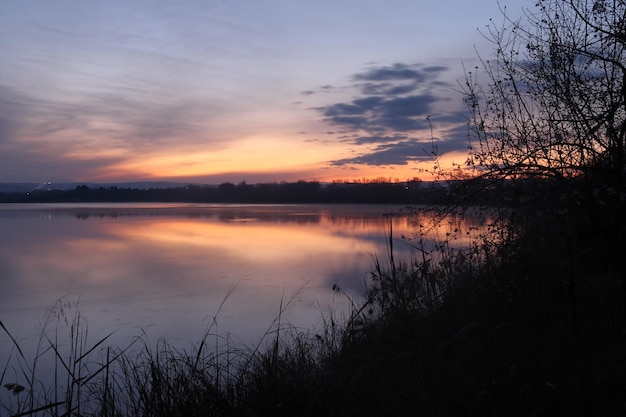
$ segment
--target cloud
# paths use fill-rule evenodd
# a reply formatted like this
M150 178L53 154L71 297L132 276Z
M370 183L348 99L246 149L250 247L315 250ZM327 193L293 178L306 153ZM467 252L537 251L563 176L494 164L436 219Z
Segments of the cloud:
M328 117L354 115L362 115L375 109L376 107L383 99L376 97L369 97L367 98L357 99L348 104L344 103L340 103L327 107L324 112L324 115Z
M430 66L423 67L422 66L421 71L427 73L432 73L436 74L444 72L449 70L449 68L445 66L437 65L432 65Z
M0 145L9 143L14 139L17 133L20 122L19 122L25 110L24 105L20 96L15 90L7 86L0 85Z
M449 68L442 66L431 66L409 65L400 63L396 63L388 67L378 67L372 68L364 72L353 75L352 80L356 82L356 87L360 89L362 94L369 95L376 95L395 96L411 93L429 84L434 84L437 77Z
M415 82L403 85L396 85L392 83L367 83L360 85L361 90L363 94L372 95L398 95L407 94L412 92L418 89L419 84Z
M409 80L422 81L425 77L424 72L417 69L409 65L400 63L396 63L389 67L380 67L374 68L362 73L355 74L352 78L357 81L380 81L403 80Z
M354 145L357 156L328 162L332 166L343 166L366 165L374 166L389 165L406 165L412 162L426 161L433 158L433 150L439 155L449 152L467 150L467 132L462 114L463 108L461 100L456 103L450 99L453 95L451 84L442 78L450 67L439 65L413 65L396 63L389 66L377 66L355 74L350 77L352 88L358 92L357 96L347 101L333 103L317 109L329 124L340 127L343 134L342 141ZM437 132L434 149L432 138L434 128Z
M22 180L67 179L83 177L85 172L96 173L107 166L122 163L127 158L143 154L147 155L163 149L192 149L200 146L222 146L227 139L207 139L211 127L208 123L220 111L217 107L174 96L165 97L159 94L136 91L129 95L127 90L90 91L80 94L44 95L37 91L21 90L0 84L0 180L15 179Z
M171 95L166 97L159 94L124 90L94 91L79 95L58 97L38 96L29 92L18 92L0 84L0 142L6 141L9 135L16 136L15 131L20 130L20 137L39 138L49 140L77 140L76 146L86 143L95 138L124 148L140 150L157 145L169 143L175 144L181 137L185 137L187 143L206 129L207 121L216 110L214 106L196 102Z
M175 99L152 102L141 100L134 100L119 96L103 96L96 99L91 111L92 115L117 124L119 129L118 134L124 138L133 137L136 145L145 144L150 146L182 137L191 138L193 133L200 132L203 124L203 117L208 117L193 103L186 103ZM103 111L102 108L108 109Z
M331 165L339 166L359 164L375 166L392 165L406 165L411 161L427 160L432 159L432 144L429 142L423 142L416 139L412 139L394 143L382 144L375 147L373 151L359 156L339 160L331 161Z
M398 131L403 132L421 129L426 127L425 120L431 110L432 106L438 99L430 94L402 97L388 98L373 96L356 99L348 103L337 103L320 109L325 117L326 122L336 125L341 125L355 130L378 131Z
M360 145L364 144L383 143L397 142L408 138L405 136L398 135L390 136L386 136L374 135L372 136L360 136L355 138L350 141L355 144Z
M396 63L390 66L373 67L365 71L354 74L351 78L354 88L360 91L360 96L348 102L341 102L318 108L328 123L342 126L347 129L371 132L406 132L415 131L427 128L426 118L434 109L435 104L442 99L432 92L435 87L439 88L445 84L436 78L449 69L444 66L435 66L411 65L400 63Z

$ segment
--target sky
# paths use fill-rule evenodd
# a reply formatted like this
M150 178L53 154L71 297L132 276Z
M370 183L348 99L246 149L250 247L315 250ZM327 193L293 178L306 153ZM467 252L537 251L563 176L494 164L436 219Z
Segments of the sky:
M476 49L487 54L491 48L479 32L505 7L514 12L533 5L530 1L462 0L186 0L182 1L136 0L4 0L0 9L0 182L82 182L169 181L200 183L322 181L386 178L400 179L425 178L432 165L433 139L444 163L463 162L468 143L464 107L458 84L463 78L463 67L476 65Z

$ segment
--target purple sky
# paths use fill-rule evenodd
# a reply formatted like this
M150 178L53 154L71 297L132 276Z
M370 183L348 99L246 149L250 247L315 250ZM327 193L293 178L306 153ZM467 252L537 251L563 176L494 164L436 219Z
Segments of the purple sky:
M501 15L496 0L426 2L413 0L225 1L155 1L5 0L0 17L0 181L59 181L162 180L209 182L320 180L383 177L404 179L422 175L420 169L428 165L431 119L440 151L460 161L467 142L461 115L464 110L456 81L463 78L462 64L474 66L476 47L485 54L491 50L477 30ZM499 2L515 14L534 3L518 1Z

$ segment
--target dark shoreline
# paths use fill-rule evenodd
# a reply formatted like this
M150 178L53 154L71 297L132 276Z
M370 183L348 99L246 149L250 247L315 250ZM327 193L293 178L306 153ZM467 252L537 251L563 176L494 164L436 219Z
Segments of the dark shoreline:
M71 189L40 189L29 191L0 192L0 203L162 203L278 204L377 204L432 205L467 204L468 197L475 198L482 204L499 204L514 201L516 195L536 186L537 182L548 182L544 180L501 181L485 180L447 181L424 182L413 180L405 182L363 182L347 183L341 182L325 184L314 181L309 182L248 184L244 182L238 184L226 183L217 186L209 185L183 185L165 188L140 188L113 186L96 186L78 185Z

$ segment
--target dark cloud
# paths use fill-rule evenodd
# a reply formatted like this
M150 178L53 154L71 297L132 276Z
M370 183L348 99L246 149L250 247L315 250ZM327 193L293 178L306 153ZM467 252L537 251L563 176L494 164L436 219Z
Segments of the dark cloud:
M355 74L352 79L357 82L356 86L360 89L362 94L371 95L397 96L411 93L428 83L434 83L436 78L443 72L449 69L443 66L428 66L410 65L397 63L389 67L376 67L362 73Z
M380 106L385 116L404 117L409 117L425 115L429 113L431 106L438 99L430 94L426 94L424 95L417 95L392 99L384 101L381 106Z
M320 109L325 117L327 122L357 130L376 131L409 131L421 129L426 127L425 120L437 98L429 94L386 99L378 96L373 96L356 99L349 103L338 103Z
M418 83L413 83L401 85L396 85L392 83L367 83L360 85L361 93L369 95L398 95L407 94L412 92L418 89L419 85Z
M390 67L380 67L371 69L363 73L355 74L352 78L357 81L380 81L403 80L409 80L422 81L425 77L422 71L412 66L400 63L396 63Z
M371 111L374 111L376 107L380 104L383 99L379 97L369 97L353 100L350 104L340 103L330 106L328 106L324 112L324 115L328 117L358 115L363 115Z
M331 161L330 164L334 166L367 165L373 166L406 165L411 162L432 160L435 155L441 155L449 152L458 151L463 151L467 149L467 134L458 127L446 133L445 138L434 138L431 140L425 140L413 138L397 137L377 137L377 136L357 138L354 143L360 145L379 143L370 151L366 151L359 155L354 157Z
M424 72L431 73L439 73L447 71L450 68L443 66L431 65L433 66L429 66L423 67L420 69Z
M437 141L438 152L441 153L459 151L467 151L469 147L469 132L467 123L462 122L460 118L457 118L454 124L449 124L447 128L442 130L441 136L442 134L443 139Z
M379 143L386 143L397 142L408 138L405 136L400 136L396 135L392 136L385 136L374 135L370 136L360 136L353 139L352 142L357 145Z
M357 156L329 162L333 166L376 165L406 165L412 162L431 160L433 156L455 151L463 151L467 149L467 132L464 119L461 114L463 106L461 101L455 102L451 99L453 93L449 83L439 77L450 68L440 65L412 65L397 63L390 66L374 67L351 76L353 87L361 94L349 101L340 102L317 108L327 123L341 127L342 141L354 145ZM441 137L431 139L434 127Z
M427 122L425 117L420 119L411 117L406 117L399 115L387 114L380 118L376 120L376 126L379 126L389 130L404 132L416 131L417 130L425 129L428 127Z
M332 118L332 123L346 126L355 128L356 129L362 128L370 125L370 121L367 117L351 116L336 116ZM326 120L330 121L329 119Z
M431 91L436 87L440 87L441 82L436 79L441 73L449 69L444 66L428 66L397 63L390 66L375 67L354 75L350 78L355 82L354 87L361 91L361 97L356 98L349 102L336 103L318 109L323 115L328 123L342 126L346 129L366 131L379 134L383 132L408 132L427 128L426 118L433 110L436 102L442 100Z
M432 146L431 142L422 142L415 139L408 140L395 143L382 144L376 147L372 152L351 158L332 161L331 164L337 166L359 164L376 166L391 165L406 165L411 161L427 160L432 158Z

